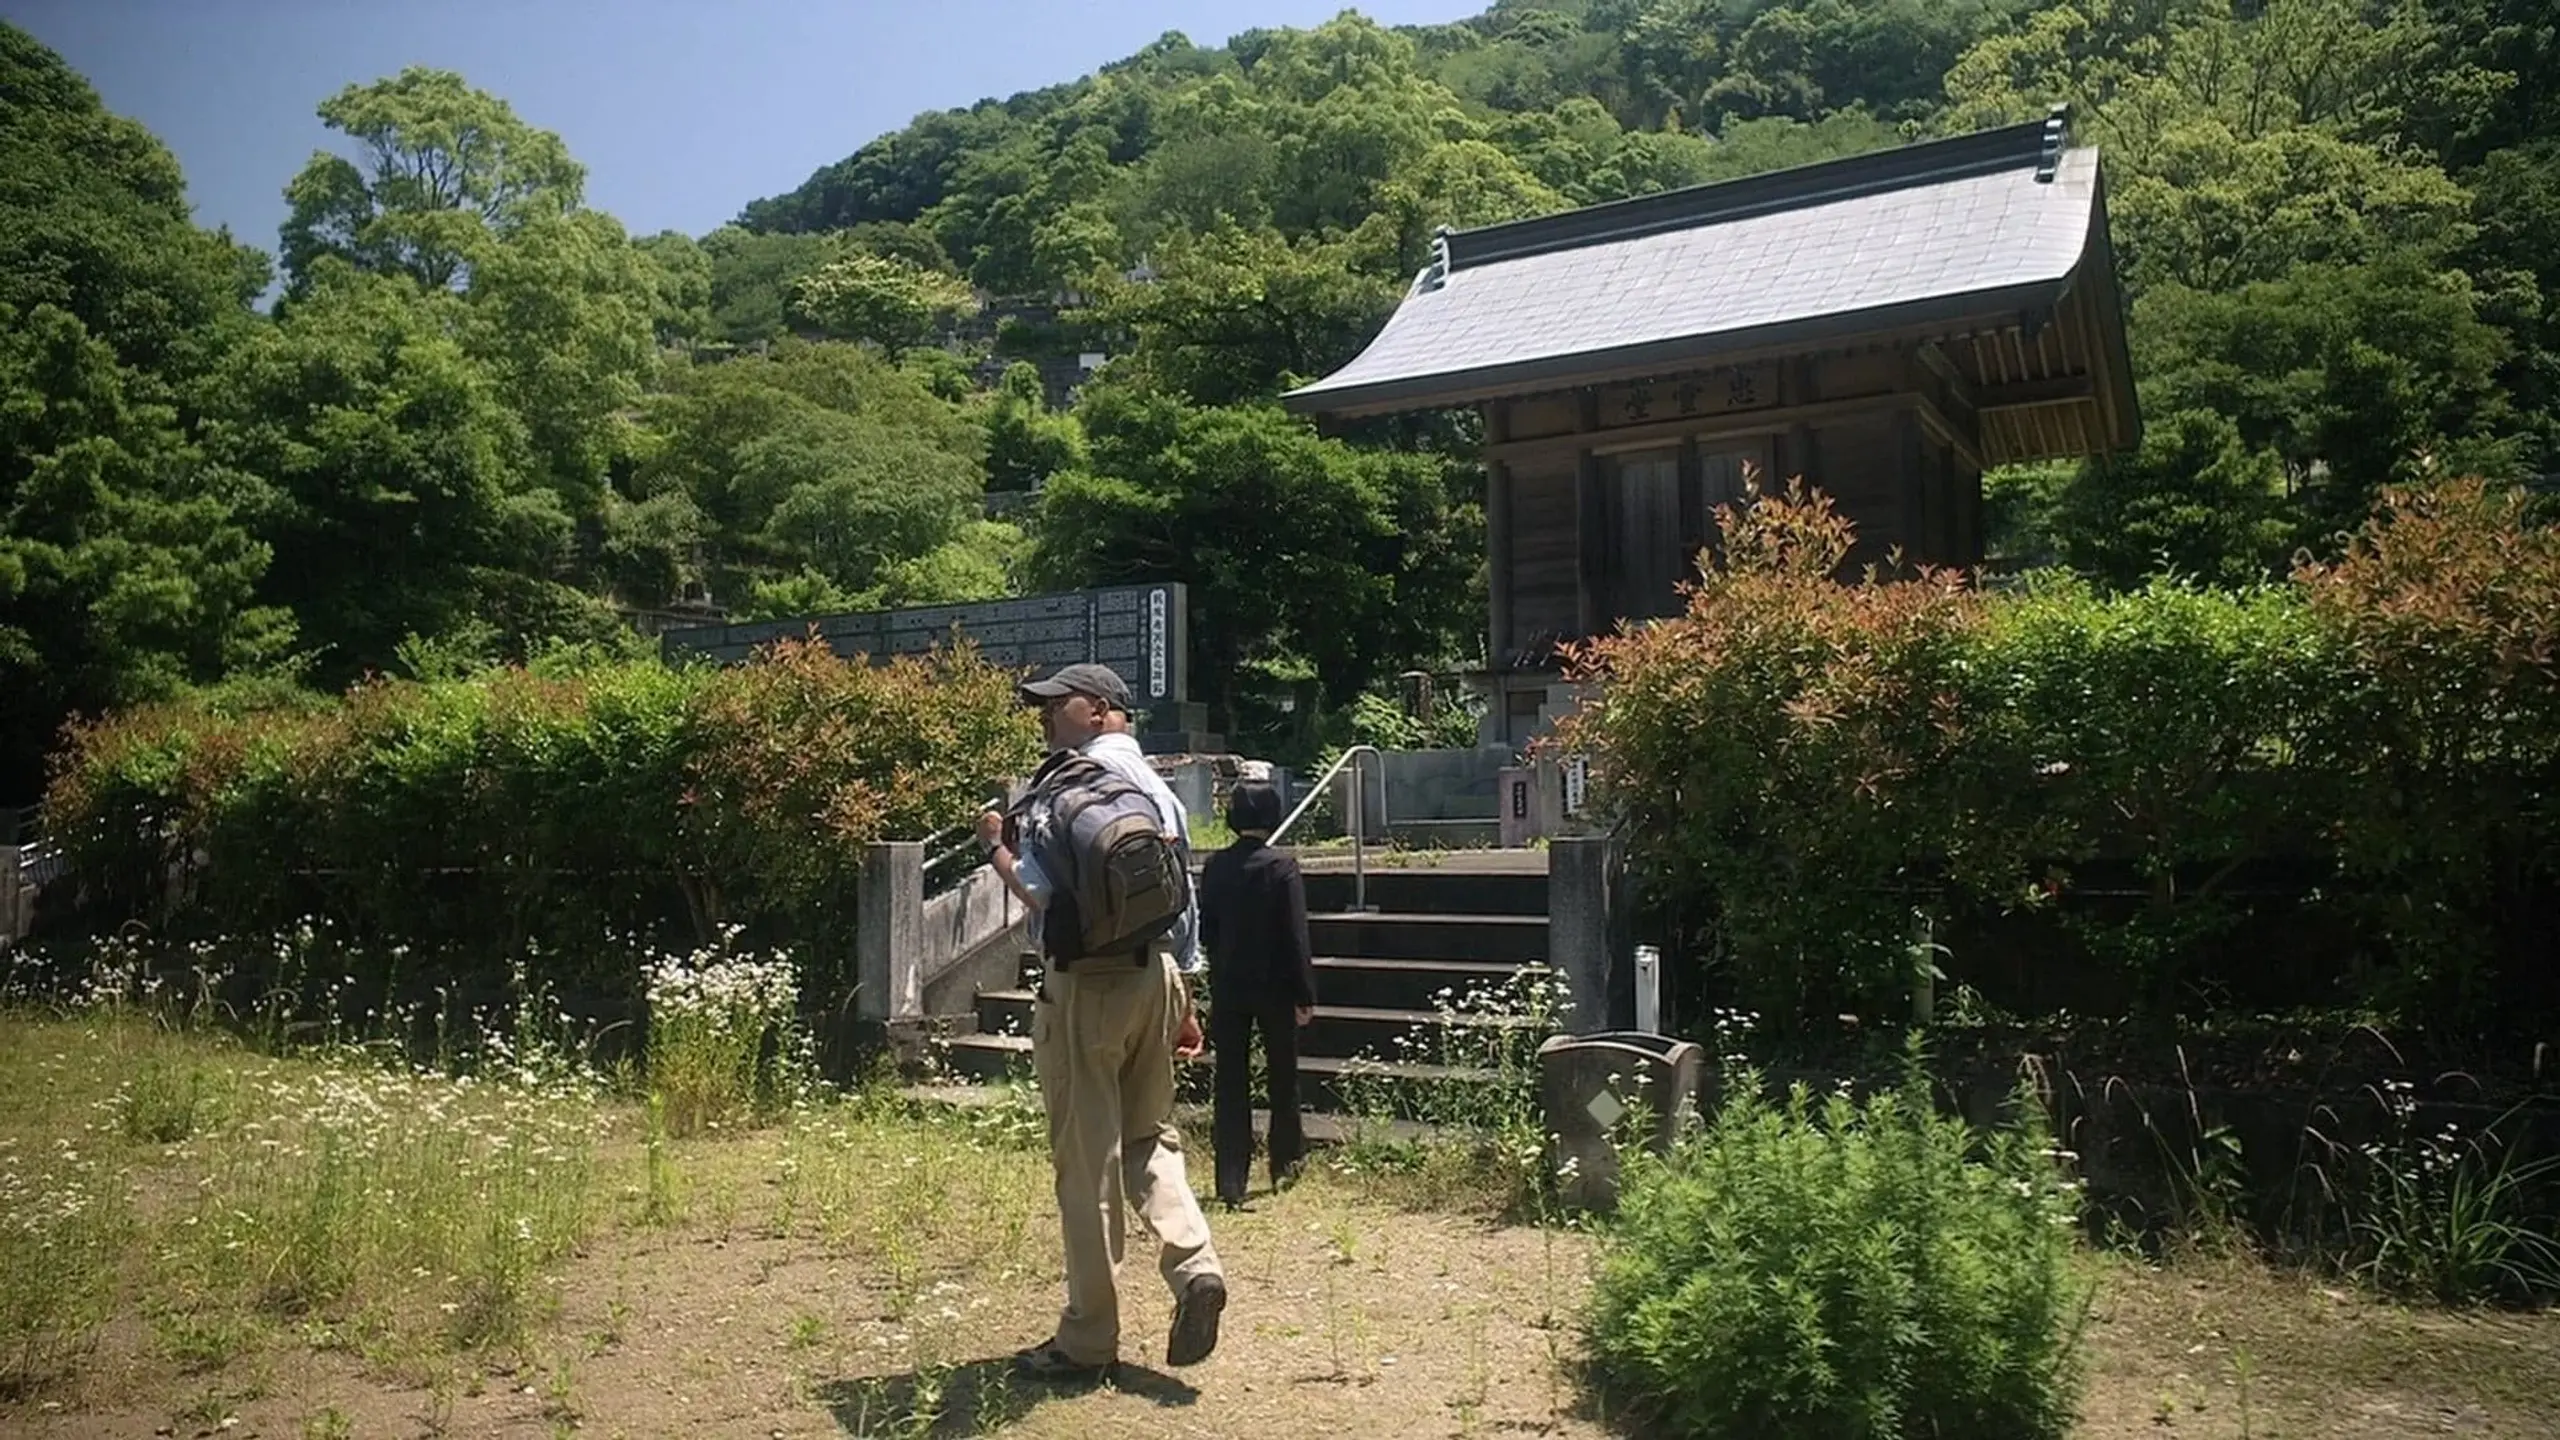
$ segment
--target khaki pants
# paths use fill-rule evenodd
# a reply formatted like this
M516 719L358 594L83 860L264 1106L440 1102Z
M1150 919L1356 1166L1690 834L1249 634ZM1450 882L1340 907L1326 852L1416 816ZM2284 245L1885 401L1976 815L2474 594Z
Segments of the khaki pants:
M1195 1275L1221 1273L1206 1222L1185 1174L1179 1133L1172 1123L1173 1045L1181 1017L1181 984L1168 953L1160 952L1144 965L1097 960L1080 963L1073 971L1048 970L1032 1024L1033 1060L1047 1115L1065 1259L1067 1301L1056 1331L1057 1346L1080 1364L1116 1361L1120 1315L1115 1273L1125 1247L1124 1201L1133 1204L1160 1243L1159 1269L1176 1294Z

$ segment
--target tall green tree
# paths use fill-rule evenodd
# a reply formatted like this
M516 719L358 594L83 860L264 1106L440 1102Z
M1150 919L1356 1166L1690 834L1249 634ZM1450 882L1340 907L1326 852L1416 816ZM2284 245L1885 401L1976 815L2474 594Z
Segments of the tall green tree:
M676 231L666 231L634 242L645 261L653 299L651 318L654 338L661 347L689 347L714 337L715 331L712 309L714 270L710 254L692 238Z
M2444 262L2470 238L2469 197L2431 158L2387 141L2400 96L2430 80L2414 67L2441 29L2414 7L2365 8L2348 0L2274 0L2246 19L2220 3L2155 8L2132 0L2098 0L2037 11L2017 30L1991 35L1967 52L1945 77L1950 105L1935 124L1948 131L2032 118L2053 102L2071 103L2076 132L2104 149L2112 174L2111 223L2135 293L2160 282L2214 290L2280 277L2302 263L2360 263L2386 250L2414 251Z
M1439 228L1466 229L1570 209L1571 201L1494 144L1476 138L1436 144L1379 188L1376 211L1362 226L1366 233L1383 236L1391 247L1396 271L1408 276L1428 261L1430 238Z
M1205 231L1225 222L1256 229L1270 222L1277 193L1279 155L1267 105L1240 75L1221 75L1170 95L1156 116L1160 143L1133 168L1124 190L1118 222L1133 245L1143 250L1170 232Z
M824 233L875 221L915 222L947 196L962 160L984 149L1021 122L1020 106L990 101L969 109L926 113L904 129L873 140L844 160L823 168L791 194L750 202L741 213L740 228L756 234Z
M1085 457L1081 428L1072 414L1051 413L1046 404L1041 378L1033 365L1017 362L1007 367L987 408L987 488L991 491L1022 491L1032 489L1048 476L1081 466Z
M2520 427L2532 438L2524 467L2539 474L2560 473L2560 248L2551 238L2560 234L2560 133L2491 153L2464 178L2474 191L2474 217L2479 232L2473 248L2464 258L2482 293L2482 318L2500 325L2514 340L2514 350L2500 377L2518 411Z
M2162 286L2136 306L2133 326L2145 406L2154 415L2206 409L2229 418L2248 445L2273 452L2285 465L2301 540L2326 548L2335 534L2361 523L2382 486L2453 473L2508 479L2516 473L2520 447L2511 398L2498 382L2513 341L2479 316L2477 297L2463 276L2439 273L2424 257L2398 252L2365 265L2311 264L2225 294Z
M1723 75L1722 40L1715 24L1716 0L1659 0L1632 16L1622 36L1620 64L1630 84L1630 98L1636 109L1629 122L1649 128L1695 115L1703 119L1701 97Z
M983 519L967 523L951 538L927 553L888 564L882 571L880 591L882 602L893 607L988 601L1022 593L1021 577L1028 558L1028 539L1020 527L1009 522Z
M965 282L897 257L859 251L823 265L797 282L793 291L793 311L821 333L835 339L871 342L894 358L910 348L926 343L943 327L978 310L978 301Z
M1356 354L1395 304L1405 282L1399 262L1377 263L1378 248L1348 241L1290 241L1276 233L1221 226L1202 235L1169 238L1157 257L1158 276L1150 282L1108 285L1094 306L1092 319L1101 329L1135 334L1136 348L1121 364L1202 404L1221 405L1274 396L1295 380L1312 379Z
M811 568L851 590L870 587L890 563L928 553L955 537L978 510L981 491L977 466L964 456L936 450L912 434L869 426L856 416L826 413L804 416L789 428L751 441L738 452L739 484L758 500L769 500L758 539L781 560Z
M507 395L504 376L456 337L467 328L466 302L449 293L422 294L408 275L366 273L333 256L315 262L299 299L274 328L233 353L221 379L224 409L209 428L207 448L231 466L270 479L280 497L265 530L277 552L263 594L298 615L331 680L390 667L402 642L490 624L519 652L556 619L585 634L595 617L559 584L568 574L573 518L532 464L533 437Z
M2437 84L2411 86L2403 98L2407 138L2456 168L2470 169L2500 151L2560 139L2560 100L2547 78L2560 71L2560 10L2549 0L2428 0L2423 13L2437 25L2422 53L2410 56L2410 72L2439 79Z
M2171 573L2205 585L2242 586L2269 581L2284 572L2296 530L2284 507L2285 472L2274 454L2249 447L2232 421L2211 411L2187 410L2151 419L2138 452L2082 466L2061 494L2056 519L2065 559L2076 569L2118 589L2134 589L2156 574Z
M715 597L741 600L805 572L849 602L880 586L889 567L930 554L959 537L980 511L985 480L985 432L972 414L934 395L907 371L850 344L784 341L765 356L678 368L646 408L650 441L631 481L634 493L677 520L673 496L683 496L694 530L681 534L718 550L717 573L707 577Z
M815 233L759 233L735 225L722 227L703 238L700 246L711 261L709 306L715 335L730 345L749 345L778 339L791 332L790 307L794 288L802 278L844 253L841 240L834 235Z
M474 271L461 338L471 354L489 366L528 434L535 473L576 517L595 514L609 464L630 442L627 415L638 403L656 365L654 324L660 301L656 269L609 216L581 211L528 225L491 250Z
M505 101L472 88L455 72L413 66L384 81L347 87L318 107L321 120L359 147L361 162L327 151L316 153L286 190L291 213L284 229L283 257L290 286L298 293L322 256L335 256L364 271L405 273L428 289L460 288L490 245L530 225L567 215L581 206L585 174L556 134L526 124Z
M2030 117L2055 100L2073 104L2075 131L2106 152L2112 227L2134 307L2129 329L2146 413L2159 428L2141 455L2083 472L2072 489L2083 503L2052 512L2065 548L2109 578L2145 553L2171 557L2194 573L2218 573L2205 551L2229 555L2232 574L2255 571L2255 456L2280 466L2281 513L2293 542L2324 549L2362 517L2380 485L2460 472L2512 477L2549 455L2560 367L2546 358L2547 245L2531 240L2538 188L2523 152L2495 152L2473 171L2449 174L2443 162L2470 153L2490 113L2506 114L2522 78L2494 62L2533 48L2487 22L2488 4L2359 5L2350 0L2274 0L2264 5L2087 0L2032 11L2019 26L1985 35L1948 71L1941 131Z
M256 601L271 555L256 528L272 497L256 475L219 464L197 443L208 382L256 324L247 302L266 285L265 258L193 225L175 159L139 125L107 112L90 86L21 29L0 23L0 288L0 695L0 803L34 798L44 756L66 716L147 700L233 669L279 662L294 639L291 616Z
M491 368L529 437L531 464L574 515L594 514L606 464L626 440L621 416L637 400L653 362L653 328L661 308L662 275L611 217L583 206L584 171L556 135L525 123L504 100L473 88L455 72L412 67L389 79L347 88L318 107L321 119L358 146L361 162L327 152L316 154L286 190L291 213L283 231L288 315L330 260L364 274L404 277L429 296L456 292L469 302L457 326L468 352Z
M1420 71L1413 42L1352 12L1323 26L1279 36L1254 72L1269 94L1278 165L1275 218L1287 232L1349 231L1376 211L1382 188L1444 140L1474 138L1475 127L1456 96Z
M1120 383L1096 386L1081 410L1091 446L1089 468L1052 477L1039 509L1033 582L1057 588L1178 578L1190 586L1192 662L1202 689L1235 715L1257 669L1311 668L1331 703L1343 704L1398 665L1449 654L1480 614L1467 600L1481 513L1456 493L1449 467L1439 455L1367 452L1316 435L1311 427L1268 404L1203 407L1163 392Z

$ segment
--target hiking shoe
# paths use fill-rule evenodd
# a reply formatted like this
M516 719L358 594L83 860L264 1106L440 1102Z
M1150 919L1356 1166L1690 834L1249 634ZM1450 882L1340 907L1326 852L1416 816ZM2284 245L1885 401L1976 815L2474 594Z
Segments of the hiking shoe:
M1169 1334L1166 1355L1167 1364L1178 1367L1196 1364L1210 1357L1216 1346L1221 1316L1228 1294L1222 1277L1216 1274L1204 1274L1193 1277L1184 1287L1177 1300Z
M1017 1352L1013 1358L1013 1367L1016 1373L1028 1379L1057 1384L1097 1383L1109 1378L1116 1367L1114 1362L1088 1363L1075 1360L1058 1346L1053 1339Z

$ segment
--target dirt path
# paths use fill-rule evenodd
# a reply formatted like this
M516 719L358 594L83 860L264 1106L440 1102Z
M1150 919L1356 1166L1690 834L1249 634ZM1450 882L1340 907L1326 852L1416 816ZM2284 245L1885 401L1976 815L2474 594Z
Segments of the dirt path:
M70 1408L0 1414L0 1432L42 1436L960 1436L1330 1436L1350 1440L1527 1433L1593 1437L1626 1432L1586 1413L1568 1376L1584 1251L1581 1237L1394 1210L1323 1180L1216 1223L1235 1288L1223 1346L1208 1364L1173 1374L1159 1363L1168 1305L1135 1248L1121 1383L1065 1393L1010 1381L1003 1357L1047 1330L1059 1288L1045 1233L1013 1229L994 1203L981 1268L965 1268L964 1239L918 1252L903 1284L866 1248L694 1222L671 1230L615 1229L563 1274L550 1338L512 1368L427 1370L284 1346L210 1376L176 1374L141 1350L139 1326L119 1327ZM2550 1435L2560 1421L2560 1319L2411 1315L2242 1264L2196 1263L2164 1271L2102 1261L2103 1289L2089 1338L2093 1377L2081 1433L2096 1440L2138 1437Z
M990 1271L974 1273L926 1258L907 1287L883 1276L881 1260L796 1236L618 1231L567 1270L551 1339L512 1371L479 1375L397 1373L343 1354L273 1354L217 1377L177 1375L140 1352L102 1362L61 1412L0 1413L0 1432L45 1436L555 1435L748 1437L842 1435L1459 1435L1519 1432L1597 1436L1615 1432L1572 1413L1579 1397L1555 1363L1573 1344L1571 1307L1581 1294L1580 1238L1361 1205L1318 1182L1214 1223L1234 1292L1220 1350L1207 1364L1173 1373L1160 1363L1169 1303L1140 1246L1130 1252L1122 1377L1117 1385L1065 1393L1011 1381L1004 1360L1046 1333L1062 1291L1045 1234L989 1248ZM139 1329L107 1338L108 1350L141 1342Z

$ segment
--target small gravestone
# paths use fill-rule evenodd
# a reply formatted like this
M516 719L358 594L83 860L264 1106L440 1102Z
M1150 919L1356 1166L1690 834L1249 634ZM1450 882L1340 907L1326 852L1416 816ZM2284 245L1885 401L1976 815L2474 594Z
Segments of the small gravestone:
M1621 1145L1636 1144L1660 1153L1697 1111L1706 1053L1694 1042L1637 1031L1610 1031L1584 1035L1557 1035L1544 1042L1539 1051L1542 1105L1563 1202L1576 1209L1607 1210L1615 1204L1619 1174L1618 1153Z

